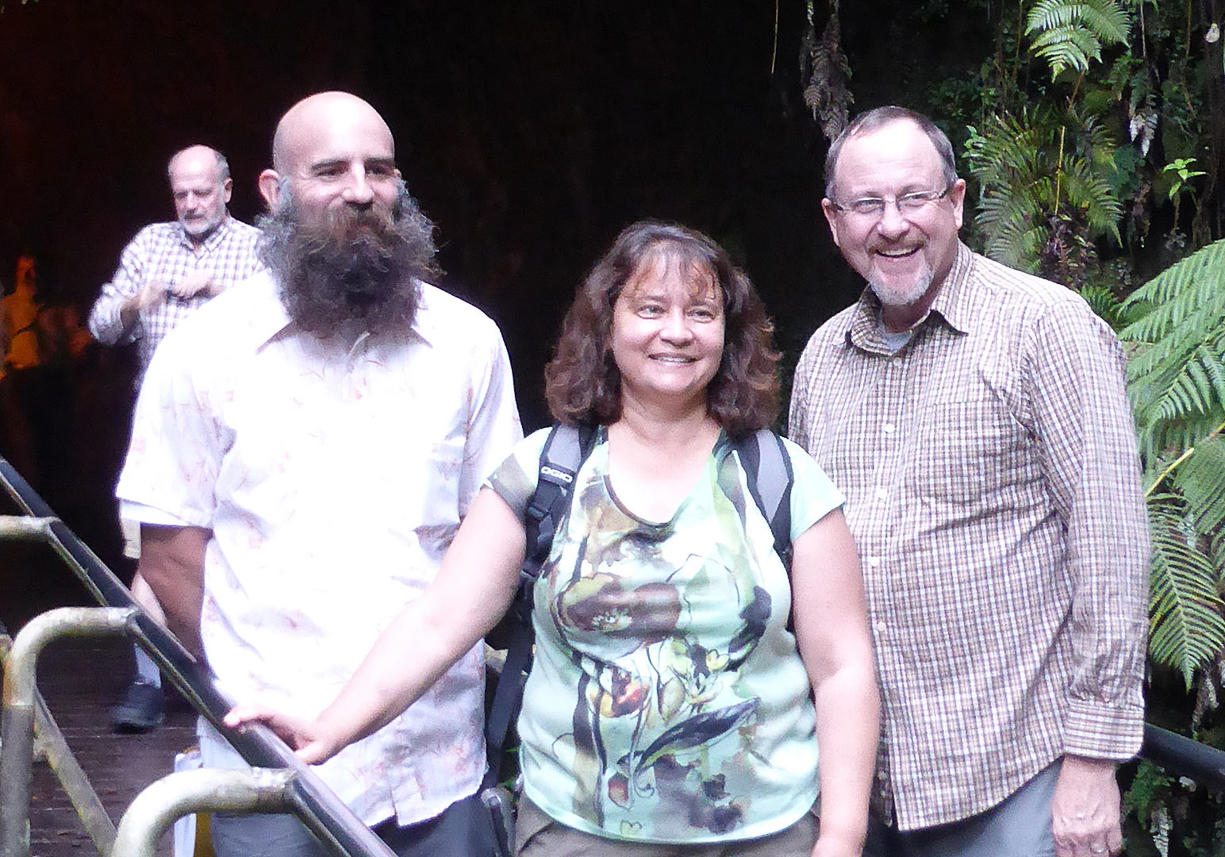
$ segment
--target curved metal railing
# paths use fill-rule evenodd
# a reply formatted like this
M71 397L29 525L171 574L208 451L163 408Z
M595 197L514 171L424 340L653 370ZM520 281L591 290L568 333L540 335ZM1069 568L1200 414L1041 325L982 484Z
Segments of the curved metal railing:
M338 855L391 857L392 852L273 732L260 724L238 731L227 728L221 720L233 704L217 689L213 674L184 648L178 639L137 605L126 587L59 518L7 461L0 456L0 483L31 521L6 523L6 530L23 538L41 540L54 550L102 605L123 611L123 630L155 660L162 672L252 767L293 772L288 786L293 810L326 847ZM29 857L29 831L28 820L35 702L25 693L10 710L8 692L12 670L6 669L3 723L0 727L0 857ZM14 676L13 681L23 685L28 679ZM14 642L15 649L22 638L20 632Z

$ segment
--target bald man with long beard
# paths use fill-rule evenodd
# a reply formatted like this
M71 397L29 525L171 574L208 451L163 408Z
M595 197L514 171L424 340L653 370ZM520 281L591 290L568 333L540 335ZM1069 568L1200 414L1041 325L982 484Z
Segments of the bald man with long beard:
M427 283L434 274L433 226L408 194L396 168L393 135L373 106L348 93L312 95L289 110L275 130L272 165L258 180L270 212L263 222L266 271L211 303L165 339L150 367L136 410L132 443L117 491L125 515L142 522L141 571L162 601L170 628L208 661L226 695L312 716L335 697L388 621L429 584L480 483L522 437L505 346L494 323L479 311ZM406 713L318 768L321 776L399 855L492 855L496 846L489 818L476 795L484 772L482 651L477 646ZM218 857L326 854L297 820L287 816L220 817L210 826ZM201 747L206 767L233 767L243 763L215 732L201 724Z

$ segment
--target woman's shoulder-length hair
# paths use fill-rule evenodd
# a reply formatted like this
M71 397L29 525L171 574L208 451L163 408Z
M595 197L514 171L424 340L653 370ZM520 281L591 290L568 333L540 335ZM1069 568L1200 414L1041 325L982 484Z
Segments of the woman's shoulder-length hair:
M707 390L707 413L733 438L771 425L779 411L778 353L772 346L773 325L748 277L732 263L725 250L703 233L679 225L641 220L622 231L607 254L592 268L567 313L553 359L545 368L546 396L553 419L564 424L610 424L621 416L621 375L613 359L611 339L613 309L618 297L645 263L663 255L669 262L713 280L721 295L725 318L725 339L721 363Z

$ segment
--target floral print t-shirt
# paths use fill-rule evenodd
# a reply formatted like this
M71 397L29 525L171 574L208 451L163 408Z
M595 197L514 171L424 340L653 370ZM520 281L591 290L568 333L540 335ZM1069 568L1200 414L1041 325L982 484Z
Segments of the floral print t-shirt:
M669 521L650 523L621 505L608 479L607 433L601 428L592 451L576 477L572 503L534 590L535 659L526 687L519 727L525 794L547 814L565 825L610 838L655 842L713 842L766 836L788 827L811 808L818 791L815 716L808 677L788 625L791 603L788 573L774 550L771 529L746 488L745 475L731 444L721 435L692 491ZM842 503L842 497L816 463L796 445L786 442L795 477L791 498L792 540ZM529 436L490 478L489 486L522 515L534 489L547 429Z

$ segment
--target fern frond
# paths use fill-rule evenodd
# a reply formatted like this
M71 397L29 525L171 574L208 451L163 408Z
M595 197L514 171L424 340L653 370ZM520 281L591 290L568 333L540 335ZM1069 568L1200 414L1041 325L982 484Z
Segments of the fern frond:
M1084 0L1079 19L1103 44L1125 44L1129 37L1131 22L1130 16L1124 8L1112 0Z
M1200 535L1212 535L1225 524L1225 438L1218 438L1197 446L1193 455L1184 462L1176 472L1173 484L1182 494L1186 502L1188 520Z
M1077 3L1066 0L1039 0L1030 11L1027 17L1027 34L1069 26L1078 18L1076 7Z
M1148 507L1152 544L1149 653L1155 662L1176 668L1182 673L1188 689L1192 686L1195 670L1209 664L1225 647L1225 608L1216 592L1214 567L1209 557L1193 547L1194 538L1185 521L1185 503L1176 493L1150 496Z
M1114 0L1039 0L1027 15L1026 24L1026 35L1057 29L1080 26L1105 43L1126 43L1130 29L1130 17L1127 11Z
M1049 234L1044 223L1035 222L1035 218L1024 212L1024 204L1019 197L1010 199L998 194L994 199L984 201L983 212L980 216L980 225L994 225L995 228L988 229L989 236L984 249L988 256L1012 267L1031 273L1037 273L1038 259Z
M1187 295L1189 290L1194 290L1193 301L1198 304L1211 302L1211 297L1215 295L1225 302L1225 239L1210 244L1172 266L1148 282L1129 297L1125 305L1146 305L1154 309L1165 306L1172 300Z
M1225 357L1204 347L1195 347L1188 356L1175 352L1146 375L1128 380L1128 389L1133 405L1142 452L1147 460L1171 445L1184 450L1194 446L1220 423L1225 412L1225 399L1220 390L1221 375L1225 370Z
M1047 62L1051 69L1052 79L1057 78L1066 68L1080 73L1088 70L1090 60L1100 58L1100 44L1092 35L1071 27L1062 27L1057 29L1046 31L1033 42L1031 49L1034 54Z
M1139 430L1142 451L1149 459L1169 444L1177 442L1187 449L1199 440L1193 431L1211 428L1225 417L1225 241L1218 241L1164 271L1123 302L1123 310L1138 318L1119 332L1120 341L1144 344L1127 365L1128 387Z
M1124 310L1135 320L1126 331L1128 341L1156 344L1165 341L1181 329L1189 327L1200 332L1196 339L1201 340L1220 327L1220 323L1225 314L1225 294L1217 293L1225 277L1211 275L1187 283L1182 293L1170 297L1157 306L1150 301L1136 300L1135 292L1124 304Z
M1108 183L1081 158L1073 158L1067 163L1065 188L1070 202L1085 213L1088 224L1095 233L1112 233L1116 240L1121 243L1116 224L1123 214L1123 208Z
M1081 120L1078 111L1070 110L1068 114L1076 119L1076 124L1070 129L1079 135L1078 150L1084 153L1094 168L1094 173L1103 174L1116 170L1115 163L1116 141L1111 130L1105 126L1099 118L1091 115Z
M1102 44L1126 44L1130 26L1130 18L1126 10L1115 0L1039 0L1027 15L1026 32L1031 38L1030 52L1048 62L1054 80L1067 67L1079 72L1087 71L1090 60L1100 60Z
M1093 312L1109 324L1112 328L1117 329L1121 324L1121 317L1120 312L1121 300L1109 289L1099 285L1089 285L1080 290L1081 297L1086 300Z
M1154 461L1163 450L1185 450L1194 447L1201 442L1214 430L1220 426L1221 422L1213 417L1197 417L1190 415L1178 421L1172 422L1157 423L1145 432L1141 444L1141 452L1146 461ZM1151 476L1155 468L1150 467L1146 470Z
M1213 379L1225 374L1225 363L1219 356L1208 353L1202 348L1198 348L1187 361L1182 364L1181 369L1172 379L1164 395L1156 401L1153 415L1155 419L1163 421L1174 421L1185 417L1207 417L1219 410L1225 400L1214 387Z

